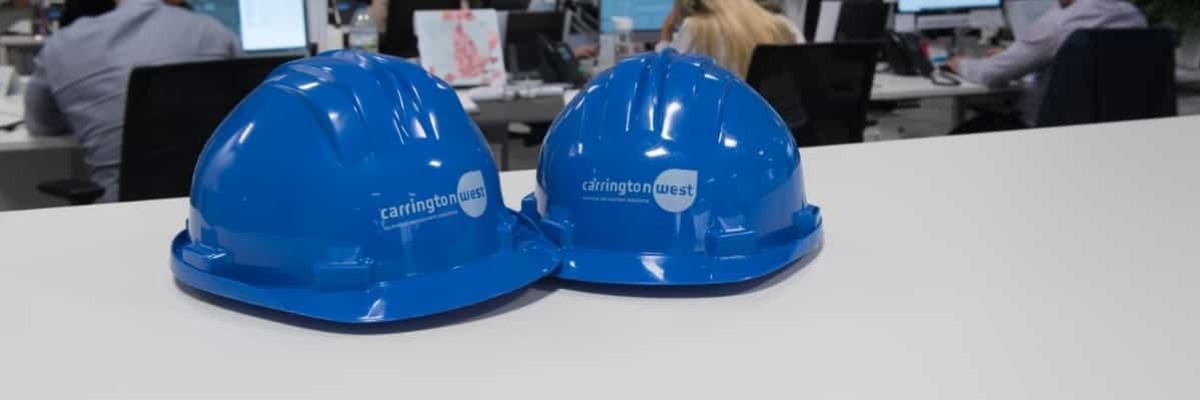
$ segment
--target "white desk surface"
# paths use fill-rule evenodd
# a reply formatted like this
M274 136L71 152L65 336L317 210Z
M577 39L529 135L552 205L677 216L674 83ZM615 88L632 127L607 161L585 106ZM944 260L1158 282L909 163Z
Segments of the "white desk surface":
M952 97L982 95L995 93L1014 92L1020 89L1015 87L1007 88L991 88L967 82L963 82L961 86L939 86L932 83L928 78L915 76L901 76L888 72L877 72L875 76L870 99L876 101L890 101L940 97ZM569 90L564 93L564 104L570 102L579 90Z
M960 86L940 86L933 84L927 77L913 76L901 76L888 72L880 72L875 74L874 85L871 95L871 100L878 101L888 101L943 97L951 97L970 96L1019 91L1019 87L997 88L992 88L964 81Z
M0 46L39 46L44 44L46 40L45 37L38 35L0 35Z
M514 298L443 319L390 326L371 335L312 329L203 302L177 288L168 269L168 242L183 226L188 206L182 199L99 206L0 213L0 326L0 398L218 398L222 397L312 399L354 398L687 399L1200 399L1200 251L1196 251L1200 220L1200 117L803 149L810 198L825 209L828 241L819 256L755 289L722 297L622 297L542 283ZM532 171L503 174L506 201L513 205L533 187Z
M0 153L7 151L23 151L76 148L79 145L70 137L33 137L29 135L23 125L11 131L0 130Z
M0 130L0 152L11 151L23 151L49 149L73 148L78 146L76 141L70 137L30 137L23 123L12 131ZM19 96L0 97L0 119L3 125L15 120L23 120L24 110L23 97Z
M1178 68L1176 71L1176 79L1178 84L1195 84L1200 83L1200 70L1196 70L1183 68Z

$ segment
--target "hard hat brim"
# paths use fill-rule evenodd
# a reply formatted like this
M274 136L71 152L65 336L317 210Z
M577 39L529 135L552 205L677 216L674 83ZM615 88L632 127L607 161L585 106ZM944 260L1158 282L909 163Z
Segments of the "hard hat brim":
M823 243L823 227L819 224L810 234L796 241L764 248L750 256L718 257L696 254L627 253L578 248L563 249L561 253L561 266L554 276L560 279L593 283L654 286L730 284L761 278L790 265L819 248Z
M306 287L284 286L259 286L226 277L185 261L181 250L192 242L186 230L176 236L172 244L172 270L177 280L187 286L219 296L262 307L318 319L344 323L371 323L397 321L431 315L473 305L520 289L552 273L560 263L555 245L523 223L518 223L514 233L515 246L474 262L444 272L379 283L365 289L332 291Z

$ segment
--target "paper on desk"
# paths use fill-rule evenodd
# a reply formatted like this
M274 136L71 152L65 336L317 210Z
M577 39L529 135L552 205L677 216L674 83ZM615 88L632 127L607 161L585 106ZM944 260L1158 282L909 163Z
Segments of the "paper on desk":
M20 19L15 22L11 24L8 30L13 33L20 34L31 35L33 34L32 23L31 19Z
M22 96L5 96L0 98L0 126L9 126L23 121L24 117L24 102Z
M841 1L823 1L821 5L817 29L814 40L817 43L822 43L831 42L835 39L841 8Z
M457 96L464 109L467 113L472 114L479 113L480 111L478 104L473 101L467 94L462 91L456 91Z
M905 14L896 14L894 22L894 30L898 32L916 32L916 14Z
M506 79L496 11L489 9L466 10L417 11L413 16L414 30L418 39L418 49L421 56L421 65L432 74L455 86L466 86L501 83Z

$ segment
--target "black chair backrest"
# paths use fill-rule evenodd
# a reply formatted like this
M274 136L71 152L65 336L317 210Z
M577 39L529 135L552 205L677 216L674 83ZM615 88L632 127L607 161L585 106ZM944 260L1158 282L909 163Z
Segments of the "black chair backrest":
M270 57L205 62L136 68L131 74L126 109L120 171L120 201L129 201L188 196L196 161L206 142L217 127L241 100L263 81L272 70L295 57Z
M821 145L862 142L877 59L882 46L880 42L869 41L798 45L769 45L757 47L753 56L747 80L777 111L789 127L798 145L802 147Z
M1174 36L1170 31L1159 29L1100 29L1077 31L1070 36L1058 51L1051 69L1037 121L1037 126L1057 126L1173 116L1177 115L1177 103L1175 77Z

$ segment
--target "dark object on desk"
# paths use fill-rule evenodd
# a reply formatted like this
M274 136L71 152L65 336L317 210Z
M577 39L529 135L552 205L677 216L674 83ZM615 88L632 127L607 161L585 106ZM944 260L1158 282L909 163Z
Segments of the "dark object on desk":
M570 84L574 87L579 87L586 83L587 79L585 74L576 58L572 49L564 43L560 42L553 43L543 37L538 37L538 41L542 48L540 73L542 78L545 82Z
M933 66L921 45L921 40L918 35L911 33L890 32L888 36L888 42L884 49L887 61L893 73L903 76L929 76L935 71Z
M387 29L381 44L381 53L407 58L418 57L419 53L414 27L414 16L416 11L423 10L456 9L461 7L460 0L394 0L389 2L388 7Z
M892 72L901 76L922 76L927 78L934 84L940 86L958 86L962 84L957 78L950 74L948 69L939 68L936 70L921 44L921 38L915 33L888 32L886 39L886 43L884 47L884 54Z
M1072 34L1058 51L1048 79L1045 93L1037 119L1038 127L1057 126L1175 116L1177 112L1174 47L1174 38L1170 31L1159 29L1117 29L1113 30L1081 30Z
M505 60L507 64L507 69L510 73L537 72L544 65L543 48L539 38L543 38L552 43L563 42L565 30L565 14L560 12L509 12L507 18L507 22L503 40L505 45Z
M68 26L79 18L86 17L97 16L108 12L116 8L115 2L109 1L85 0L66 0L63 7L63 12L60 24L60 29Z
M747 80L779 113L792 132L797 143L800 147L862 142L870 94L873 84L875 64L881 50L881 44L877 42L844 42L806 45L773 45L757 47L753 55Z
M231 110L278 66L297 58L293 57L265 57L135 68L131 74L126 109L120 171L120 201L129 201L188 196L191 180L197 158L210 136ZM37 187L41 192L68 200L72 204L87 204L93 202L103 194L103 189L87 180L64 180L44 183Z
M67 179L45 182L38 184L36 189L41 193L66 200L71 205L84 205L91 204L104 195L104 189L98 185L86 180Z

